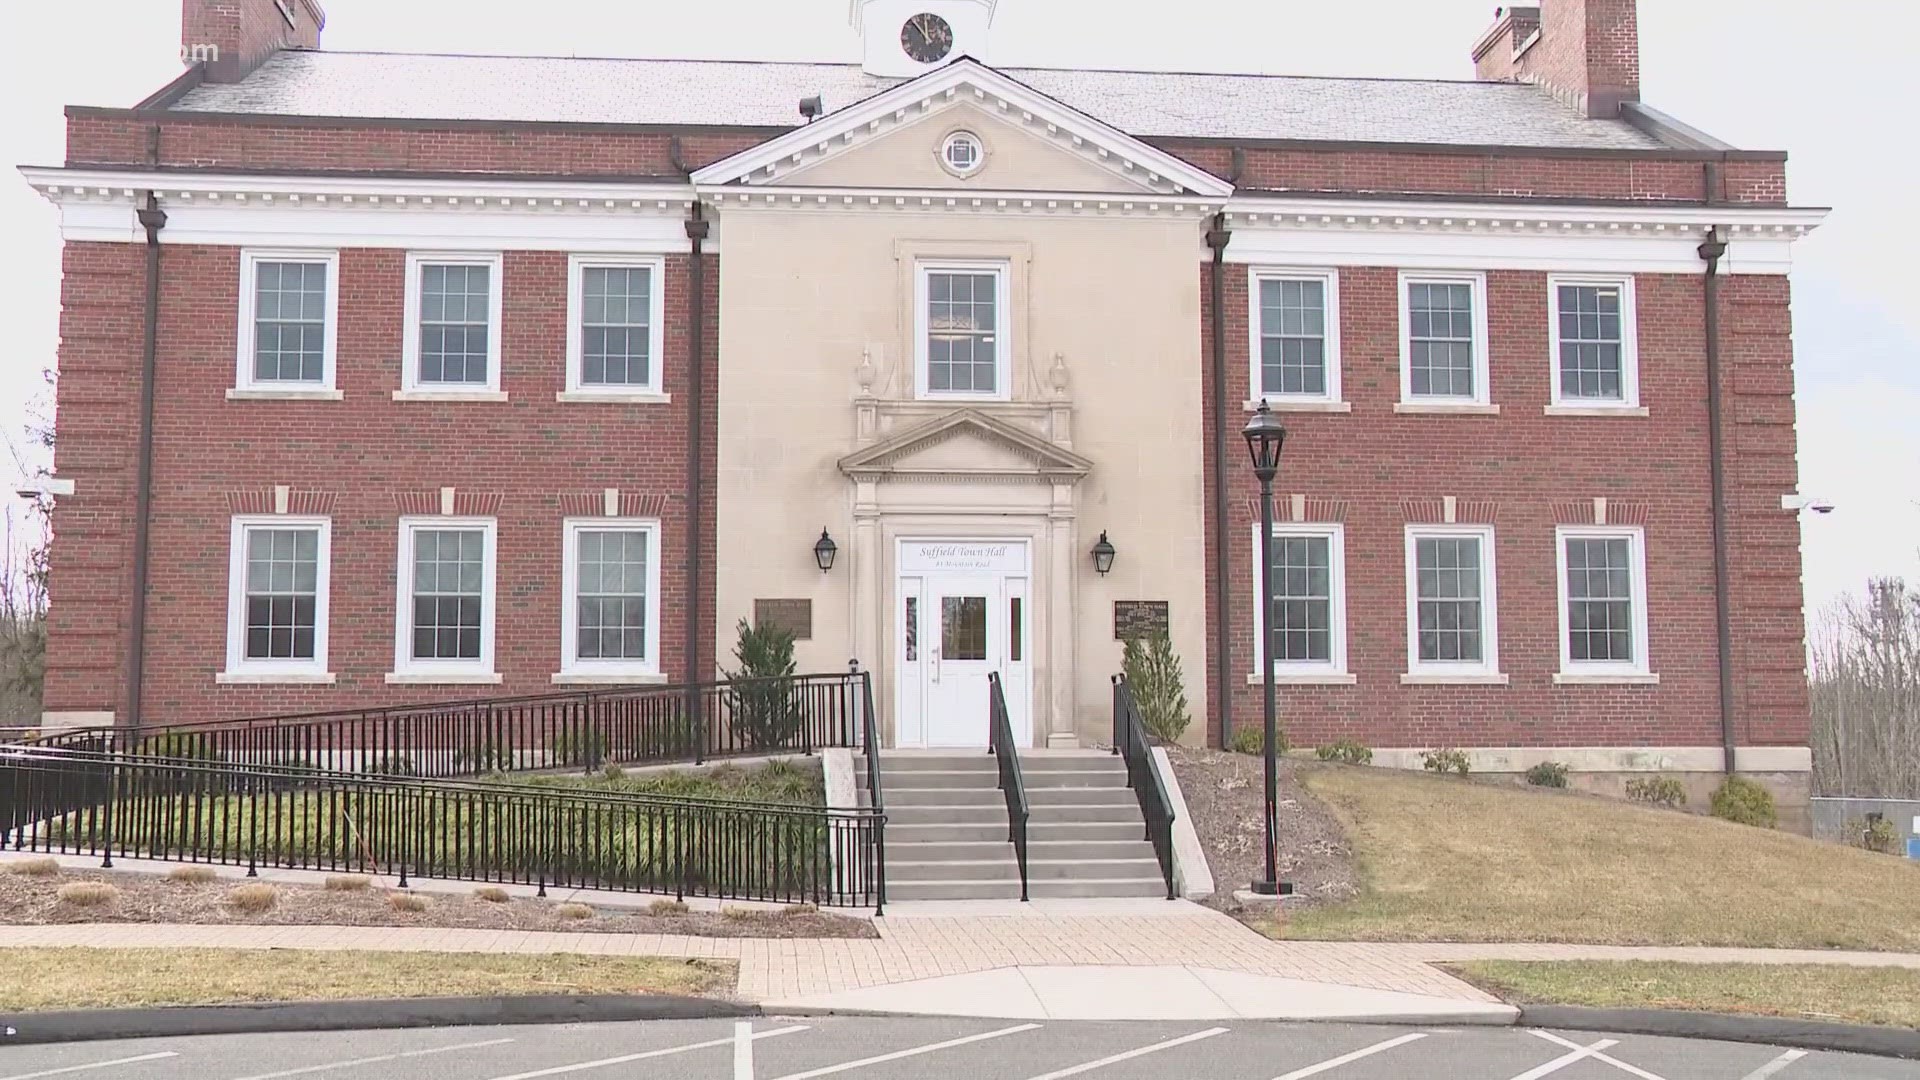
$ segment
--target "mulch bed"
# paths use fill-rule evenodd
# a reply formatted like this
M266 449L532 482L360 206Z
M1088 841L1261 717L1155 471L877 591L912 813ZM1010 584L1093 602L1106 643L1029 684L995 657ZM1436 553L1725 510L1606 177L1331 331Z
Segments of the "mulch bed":
M357 891L336 891L314 886L274 883L278 898L269 910L245 913L228 904L227 895L247 881L227 877L208 882L177 882L155 874L65 869L56 876L39 877L0 871L0 924L26 925L81 923L148 923L434 927L632 934L670 934L733 938L878 938L870 921L820 912L804 905L776 911L738 909L725 913L691 911L673 916L598 907L591 918L573 919L555 915L555 908L568 901L565 890L552 890L552 899L513 899L500 904L461 894L414 893L428 904L422 912L397 911L387 897L392 890L377 883ZM110 882L120 893L105 905L83 906L57 899L59 887L75 881Z
M1264 874L1263 758L1208 749L1168 745L1167 750L1218 890L1206 903L1232 914L1247 910L1232 894ZM1281 758L1278 775L1278 869L1281 880L1294 884L1295 897L1286 902L1289 908L1347 901L1359 894L1359 882L1350 846L1334 814L1299 781L1300 769L1314 767Z

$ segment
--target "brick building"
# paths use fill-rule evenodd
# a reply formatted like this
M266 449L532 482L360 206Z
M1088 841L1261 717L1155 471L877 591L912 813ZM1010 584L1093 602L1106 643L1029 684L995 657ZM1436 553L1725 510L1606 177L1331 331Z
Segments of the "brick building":
M70 108L67 162L23 171L60 209L65 246L57 447L47 724L237 716L711 677L743 617L796 628L802 669L831 670L857 657L878 674L888 738L902 745L984 745L984 676L1003 673L1016 726L1032 746L1098 741L1122 625L1165 626L1186 663L1196 740L1259 717L1258 497L1237 431L1263 400L1290 430L1277 490L1275 652L1284 721L1296 745L1354 737L1395 765L1439 744L1469 748L1483 772L1565 760L1590 787L1653 769L1710 776L1731 764L1804 798L1809 765L1795 486L1788 249L1824 215L1787 203L1783 153L1736 150L1640 103L1634 0L1558 0L1506 10L1473 49L1477 80L1441 83L993 67L992 0L855 0L859 61L813 64L326 53L314 0L184 0L183 76L134 108Z

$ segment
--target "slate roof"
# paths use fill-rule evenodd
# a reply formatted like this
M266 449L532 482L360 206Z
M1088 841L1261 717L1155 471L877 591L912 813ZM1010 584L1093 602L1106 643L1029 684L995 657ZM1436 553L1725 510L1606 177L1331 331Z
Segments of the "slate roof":
M236 84L202 84L171 106L174 110L367 118L454 119L786 127L798 124L797 102L821 94L831 113L903 81L868 75L855 64L466 56L286 50ZM1002 68L1003 74L1137 137L1336 140L1602 149L1660 149L1664 144L1622 121L1587 119L1534 86L1495 83L1023 68Z

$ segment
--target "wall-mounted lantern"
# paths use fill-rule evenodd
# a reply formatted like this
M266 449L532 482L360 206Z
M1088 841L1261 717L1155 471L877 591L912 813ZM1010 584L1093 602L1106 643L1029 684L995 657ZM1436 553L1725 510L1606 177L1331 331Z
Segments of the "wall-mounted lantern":
M1104 576L1110 571L1116 555L1116 549L1109 541L1107 533L1103 530L1098 540L1091 550L1091 553L1097 573Z
M831 570L837 553L837 545L830 536L827 529L823 528L820 538L813 547L813 553L819 568L823 573Z

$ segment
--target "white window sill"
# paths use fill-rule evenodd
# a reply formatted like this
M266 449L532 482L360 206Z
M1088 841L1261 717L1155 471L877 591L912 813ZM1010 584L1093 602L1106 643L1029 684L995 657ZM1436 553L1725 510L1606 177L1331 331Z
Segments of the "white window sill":
M1339 401L1294 399L1269 397L1264 399L1270 411L1278 412L1329 413L1352 413L1351 402ZM1243 403L1244 411L1250 413L1257 412L1263 401L1257 399Z
M569 672L560 672L551 676L551 683L555 685L662 685L668 683L668 676L659 673Z
M574 402L597 403L663 404L672 401L670 393L641 391L576 389L556 392L555 401L565 403Z
M225 399L232 401L277 401L310 400L339 401L343 399L344 393L337 389L321 387L297 387L275 388L254 387L250 388L230 388L225 391Z
M1500 415L1501 407L1497 404L1487 404L1467 402L1439 402L1404 401L1395 403L1394 412L1401 414L1455 415Z
M418 685L422 686L445 685L496 685L503 682L503 676L496 672L453 672L411 673L389 672L384 677L387 685Z
M1560 404L1544 406L1544 414L1550 416L1593 417L1646 417L1650 415L1650 410L1644 406L1591 404L1579 405Z
M1357 677L1351 673L1328 672L1324 673L1276 672L1274 676L1274 683L1279 686L1350 686L1357 684ZM1247 685L1264 686L1264 679L1258 672L1246 676Z
M396 401L484 402L505 402L510 399L506 391L475 389L460 390L452 389L425 389L417 388L392 391L392 399Z
M1399 681L1404 685L1471 685L1504 686L1509 685L1509 675L1502 673L1403 673Z
M1601 686L1624 685L1658 685L1661 677L1656 673L1633 673L1563 672L1554 674L1553 682L1558 685L1576 685Z
M215 674L215 683L226 685L332 685L336 683L336 674L329 672L275 672L253 671L222 671Z

